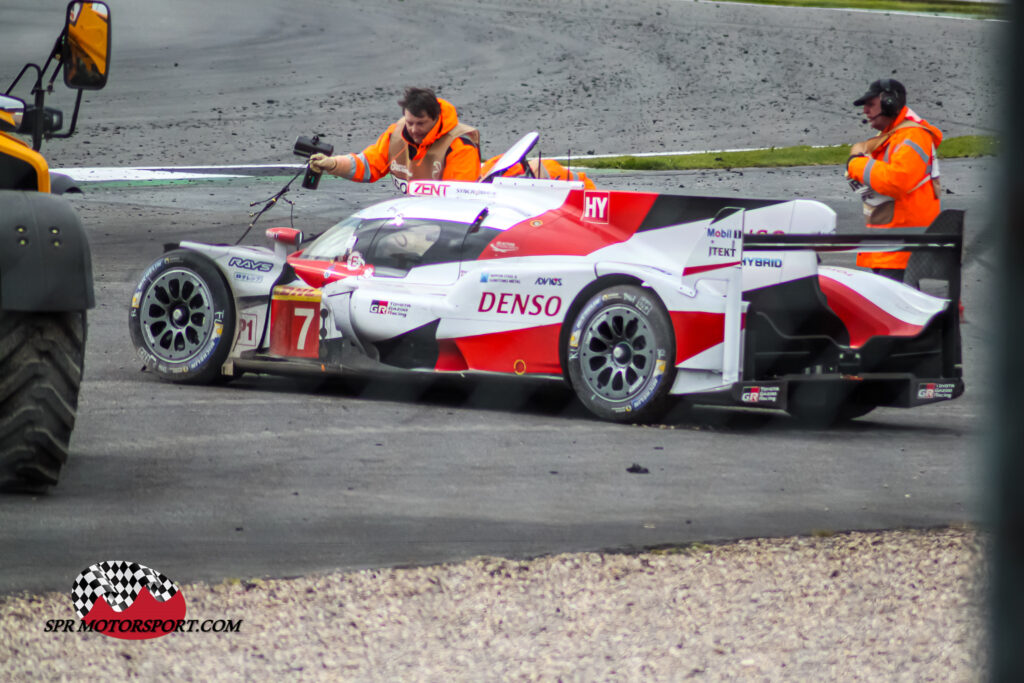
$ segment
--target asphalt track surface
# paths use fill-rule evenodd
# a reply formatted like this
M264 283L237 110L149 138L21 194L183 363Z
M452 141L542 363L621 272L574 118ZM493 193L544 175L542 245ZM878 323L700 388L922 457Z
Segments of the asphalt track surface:
M137 277L168 241L236 242L248 221L249 203L269 197L285 180L279 176L157 184L91 185L73 201L90 233L98 307L90 312L85 381L68 465L59 486L44 497L0 497L0 591L65 589L82 568L110 558L142 562L182 581L303 574L341 568L437 563L484 554L520 557L573 550L622 549L757 536L947 524L979 519L984 476L989 282L988 207L995 164L991 159L944 162L945 207L967 209L964 348L968 393L958 401L911 410L884 409L828 431L800 428L789 420L707 410L677 411L660 427L617 426L594 420L563 387L511 382L329 384L250 375L223 388L163 384L139 368L128 339L127 306ZM322 133L340 149L360 149L400 114L395 101L406 84L433 85L483 131L484 155L498 154L525 131L540 130L544 154L556 155L842 143L870 136L851 102L874 77L892 75L909 86L912 106L950 135L992 134L1000 82L992 63L1003 28L998 22L690 2L390 1L207 2L111 2L115 35L110 86L87 96L75 137L43 147L54 168L295 163L289 151L296 134ZM841 231L856 231L858 210L835 167L597 175L603 187L714 195L816 198L837 209ZM0 12L0 74L10 78L25 61L40 60L58 31L64 0L7 0ZM392 196L390 188L330 180L318 192L295 191L294 224L313 233L362 205ZM278 206L261 227L289 223L287 208ZM71 101L50 100L70 113ZM636 462L649 474L626 472Z

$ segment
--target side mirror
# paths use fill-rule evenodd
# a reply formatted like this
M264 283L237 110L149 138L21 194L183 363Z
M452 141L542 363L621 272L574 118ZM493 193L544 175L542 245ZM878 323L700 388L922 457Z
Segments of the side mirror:
M64 37L61 52L65 84L70 88L82 90L98 90L106 85L110 55L111 40L109 7L103 2L83 2L75 0L68 4Z
M17 131L21 124L25 109L25 102L19 98L6 95L0 95L0 131L11 132Z
M294 251L294 247L300 246L303 240L303 235L302 231L292 228L280 227L266 229L265 233L266 237L274 243L274 253L277 258L284 260L291 251Z
M279 227L266 229L265 234L268 239L274 242L295 246L301 245L303 239L303 235L302 231L293 228Z
M485 183L492 182L494 178L501 176L504 172L524 160L527 155L533 148L539 139L539 135L536 131L527 134L506 151L503 155L480 182Z

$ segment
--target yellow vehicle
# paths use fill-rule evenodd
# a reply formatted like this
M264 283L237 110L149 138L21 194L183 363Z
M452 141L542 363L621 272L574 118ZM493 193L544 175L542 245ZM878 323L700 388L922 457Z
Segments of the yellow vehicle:
M40 492L57 483L75 420L83 367L86 332L86 310L94 306L91 258L86 233L70 204L58 195L72 186L70 179L50 172L48 163L39 151L44 139L69 137L73 134L84 90L102 88L107 82L110 51L110 13L106 3L74 1L68 4L65 25L43 68L28 62L0 98L0 490ZM66 86L78 91L69 129L63 133L63 112L45 105L45 96L61 72ZM32 104L11 94L26 75Z

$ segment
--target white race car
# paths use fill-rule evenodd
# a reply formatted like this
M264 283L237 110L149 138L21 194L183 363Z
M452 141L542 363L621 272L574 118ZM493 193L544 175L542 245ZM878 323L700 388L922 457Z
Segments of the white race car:
M370 206L339 222L307 244L293 227L265 230L273 247L225 246L182 241L147 268L131 299L129 327L138 355L162 379L195 383L223 380L244 373L496 373L567 381L588 410L609 421L656 421L675 396L702 403L778 409L818 421L848 420L879 406L912 406L955 398L963 392L958 307L962 212L945 211L927 234L893 240L862 236L836 236L834 211L817 201L720 198L584 189L580 183L494 177L483 183L413 181L407 195ZM947 280L949 289L941 298L863 270L818 265L820 251L913 249L911 270ZM523 158L530 142L512 151Z

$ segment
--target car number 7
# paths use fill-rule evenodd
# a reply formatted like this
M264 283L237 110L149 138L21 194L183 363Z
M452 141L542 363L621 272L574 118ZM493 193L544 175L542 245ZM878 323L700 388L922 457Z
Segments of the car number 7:
M302 308L296 307L293 311L293 315L304 318L300 332L296 344L296 350L301 351L305 350L305 339L310 326L316 314L315 310L311 308Z

